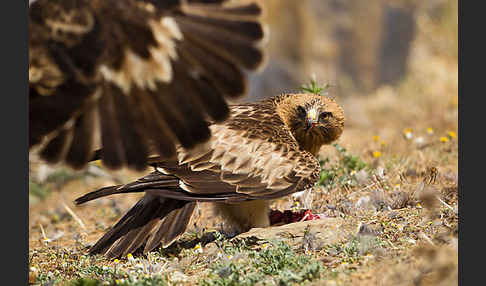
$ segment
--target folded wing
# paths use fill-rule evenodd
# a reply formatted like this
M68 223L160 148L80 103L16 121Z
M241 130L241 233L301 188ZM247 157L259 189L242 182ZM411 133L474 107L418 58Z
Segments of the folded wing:
M176 176L181 180L180 187L188 193L208 196L226 193L235 193L250 199L269 199L276 198L311 187L318 179L320 170L319 163L312 154L300 148L288 129L281 120L271 104L255 104L241 105L233 108L229 119L223 124L214 124L209 127L213 135L207 144L205 148L197 148L189 150L178 148L178 161L166 161L156 158L150 159L151 163L164 173ZM226 202L231 202L233 198L228 198Z

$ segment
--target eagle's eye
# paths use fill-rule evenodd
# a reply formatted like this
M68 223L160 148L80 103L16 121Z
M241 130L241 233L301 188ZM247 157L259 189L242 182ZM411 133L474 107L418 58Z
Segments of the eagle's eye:
M297 112L299 117L303 119L306 117L306 112L305 108L299 105L297 108Z
M320 113L319 117L319 121L322 123L327 120L331 117L332 117L332 113L330 112L324 112Z

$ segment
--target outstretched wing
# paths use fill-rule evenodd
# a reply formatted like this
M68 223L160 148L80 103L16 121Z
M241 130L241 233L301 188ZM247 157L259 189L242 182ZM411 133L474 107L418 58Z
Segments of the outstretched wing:
M263 53L259 46L265 34L259 19L262 11L258 3L232 4L224 1L100 0L38 0L29 5L29 117L30 127L29 146L41 145L41 157L49 162L65 162L76 168L81 168L92 158L96 144L103 148L101 155L105 165L111 168L127 167L145 169L150 145L166 159L176 154L176 143L188 149L209 139L211 130L205 120L207 116L218 123L228 117L229 110L224 99L245 94L247 85L245 70L256 70L263 63Z
M161 158L155 158L151 160L158 169L167 174L176 176L181 180L180 187L190 193L208 196L212 194L216 197L221 194L236 193L242 196L227 197L227 202L238 201L245 197L249 199L270 199L279 197L311 187L319 178L320 167L318 162L312 154L300 148L290 132L279 117L270 101L263 104L251 104L232 107L230 118L223 124L214 124L209 127L213 135L207 144L207 148L198 148L187 150L180 148L178 155L178 162L164 161L156 162Z

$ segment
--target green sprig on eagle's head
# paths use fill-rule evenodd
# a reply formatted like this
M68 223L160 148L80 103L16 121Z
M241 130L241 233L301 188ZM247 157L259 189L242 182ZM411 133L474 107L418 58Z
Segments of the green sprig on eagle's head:
M323 96L327 94L327 91L330 86L329 84L325 84L324 86L320 86L317 82L314 75L313 75L309 84L304 84L301 86L301 90L304 92L310 93Z

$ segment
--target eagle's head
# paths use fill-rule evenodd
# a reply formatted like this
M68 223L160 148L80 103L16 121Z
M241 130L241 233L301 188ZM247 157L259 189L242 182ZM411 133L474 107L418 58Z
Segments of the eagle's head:
M343 131L344 125L344 113L341 107L331 98L313 94L293 94L280 103L282 106L280 114L283 120L289 128L301 147L315 155L317 154L322 145L331 143L339 138Z

